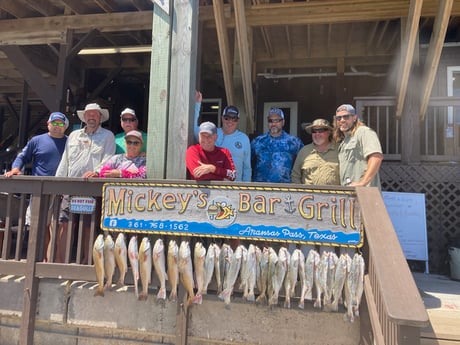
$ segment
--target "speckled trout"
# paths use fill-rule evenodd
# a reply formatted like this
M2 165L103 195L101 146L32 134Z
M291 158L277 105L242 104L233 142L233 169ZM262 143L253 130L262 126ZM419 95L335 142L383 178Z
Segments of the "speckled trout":
M164 244L162 239L157 239L154 245L152 253L152 259L155 271L160 283L160 287L156 297L157 300L166 300L166 282L167 278L166 269L166 264L165 251Z
M134 289L135 295L137 299L139 296L138 291L139 269L139 258L138 245L137 238L136 236L132 236L129 242L128 247L128 256L130 264L133 277Z
M139 300L147 300L148 296L148 287L151 282L152 262L152 250L151 246L150 241L147 237L144 237L141 242L139 249L139 269L140 277L142 285L142 291L139 296Z

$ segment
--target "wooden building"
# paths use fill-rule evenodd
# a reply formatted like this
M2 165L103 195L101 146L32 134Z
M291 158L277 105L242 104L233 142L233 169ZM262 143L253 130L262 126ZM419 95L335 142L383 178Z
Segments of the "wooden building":
M243 115L240 127L252 137L263 132L266 109L272 105L282 107L289 114L286 129L307 142L311 139L301 131L300 124L321 116L330 120L338 104L354 103L368 124L378 132L385 154L382 176L383 190L426 193L427 221L431 270L445 273L447 249L451 239L459 235L460 223L459 205L460 109L460 24L460 2L451 0L336 0L280 1L254 0L175 1L169 18L173 20L185 6L190 13L188 25L182 32L173 25L171 35L177 47L181 38L187 51L181 59L189 59L188 68L182 68L176 58L166 79L152 72L159 66L164 73L170 61L159 61L164 54L164 43L160 42L161 26L167 19L149 0L2 0L0 5L0 147L4 169L12 157L13 149L22 147L30 136L42 131L49 112L59 110L67 113L75 126L79 125L75 111L94 99L110 109L112 116L107 126L115 132L119 131L118 113L127 106L135 108L141 119L142 126L156 142L165 143L167 136L177 159L166 153L157 168L166 178L186 176L178 152L185 152L186 145L192 141L190 122L192 117L193 89L200 89L205 97L201 114L218 123L220 110L227 104L238 105ZM184 126L177 131L177 121L167 121L169 128L157 128L155 123L162 121L176 115ZM165 89L169 106L160 96L160 88ZM184 133L176 145L172 133ZM188 95L179 95L176 91L181 84ZM170 176L166 171L175 171L178 175ZM168 164L164 161L167 155L172 162ZM157 152L147 152L150 157Z

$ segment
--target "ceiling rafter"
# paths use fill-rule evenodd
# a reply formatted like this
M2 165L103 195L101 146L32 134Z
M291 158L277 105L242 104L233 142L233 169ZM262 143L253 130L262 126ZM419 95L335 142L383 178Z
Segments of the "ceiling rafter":
M20 3L16 0L2 0L0 3L0 9L4 11L17 18L21 18L30 16L34 13L23 6L20 6Z
M60 14L60 9L55 6L48 0L27 0L25 3L30 7L44 16L54 16Z
M112 0L94 0L97 5L102 8L105 12L110 13L115 12L117 9L117 4Z

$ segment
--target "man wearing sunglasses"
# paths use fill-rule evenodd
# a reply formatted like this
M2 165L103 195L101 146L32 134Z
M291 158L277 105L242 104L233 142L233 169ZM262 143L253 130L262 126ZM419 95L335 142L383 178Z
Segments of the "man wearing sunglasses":
M349 104L343 104L337 108L335 117L333 138L339 143L338 152L341 184L349 186L374 186L380 188L379 170L383 157L381 145L378 136L372 129L368 127L359 119L354 107Z
M64 151L67 139L65 131L69 125L69 121L63 113L57 112L52 112L48 118L47 125L48 132L40 135L35 136L29 140L24 148L17 156L12 164L12 169L4 174L5 177L9 177L22 174L26 164L32 163L32 170L31 172L33 176L54 176ZM30 226L30 204L26 212L25 226Z
M333 129L328 121L324 119L315 119L312 123L302 124L302 128L309 134L311 134L313 142L303 147L299 152L295 161L291 174L291 178L293 183L313 185L340 185L338 156L337 147L335 143L331 141Z
M127 149L126 145L125 136L128 132L135 130L140 131L142 134L143 141L142 142L141 152L146 153L147 137L147 133L143 132L138 129L138 125L139 121L134 110L130 108L125 108L120 115L120 124L123 131L115 135L116 154L127 153L126 148Z
M238 130L238 125L240 117L238 107L230 105L225 107L221 116L222 124L221 128L217 128L217 135L216 146L225 148L229 150L232 156L236 170L236 181L250 182L252 177L251 158L251 151L249 138L246 134ZM198 127L199 110L201 105L202 97L201 93L198 90L195 97L196 103L194 123L195 140L199 140L199 125Z
M298 138L289 134L283 130L284 124L284 112L278 108L271 108L268 113L267 119L268 123L269 131L255 138L251 143L251 157L254 164L253 175L253 181L260 182L291 183L291 169L298 153L303 146L303 142Z
M12 169L3 175L10 178L13 175L20 175L25 165L32 163L32 176L54 176L64 150L67 139L65 132L69 124L67 117L63 113L57 112L50 113L47 123L48 133L35 136L31 139L17 156L12 165Z

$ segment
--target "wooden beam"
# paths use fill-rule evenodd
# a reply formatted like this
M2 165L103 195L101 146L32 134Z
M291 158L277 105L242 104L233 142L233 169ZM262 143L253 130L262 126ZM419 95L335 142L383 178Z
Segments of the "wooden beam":
M245 99L245 104L247 119L247 132L252 133L255 127L254 118L254 101L253 96L251 64L250 50L248 38L248 31L246 21L245 6L243 1L237 1L233 3L235 11L235 19L237 24L236 29L240 58L242 77L244 97Z
M224 7L223 0L214 0L213 5L218 41L224 81L227 103L232 105L235 104L234 93L233 77L232 68L232 58L230 52L228 34L225 22L225 18L223 8Z
M50 110L56 109L57 103L56 105L55 90L45 80L37 69L31 62L27 56L23 53L20 47L16 46L5 46L0 48L7 55L9 59L21 73L23 77L32 88L40 97L47 108Z
M401 43L402 54L400 71L398 75L399 79L397 84L398 90L396 108L395 117L399 118L401 117L404 105L409 77L413 59L415 43L418 35L418 29L423 1L424 0L411 0L410 5L410 10L408 14L408 19L402 44Z
M353 22L367 22L377 20L389 20L407 16L410 6L409 1L393 0L380 1L370 0L324 0L320 1L314 1L283 3L268 3L257 5L252 5L246 9L246 21L248 26L271 26L286 25L319 24ZM421 15L424 17L435 16L437 11L437 5L439 0L425 0ZM206 26L211 26L215 24L210 6L204 6L200 8L200 20L207 21ZM452 15L456 16L460 15L460 1L455 1L452 8ZM229 28L235 26L235 20L229 20L227 24Z
M420 111L420 117L422 121L425 117L427 109L438 67L444 41L450 16L453 2L453 0L440 0L439 5L438 13L436 17L425 64L422 87Z
M152 25L152 11L144 11L142 12L124 12L97 14L63 16L32 18L26 18L6 20L0 20L0 45L30 45L56 43L64 43L63 33L65 29L73 29L75 33L85 33L96 27L100 32L117 32L143 30L149 30Z

